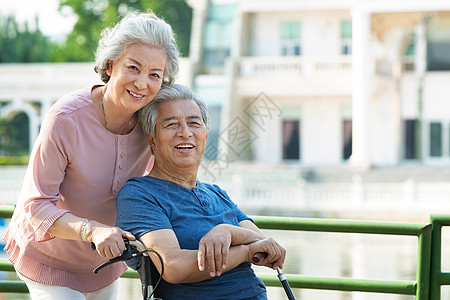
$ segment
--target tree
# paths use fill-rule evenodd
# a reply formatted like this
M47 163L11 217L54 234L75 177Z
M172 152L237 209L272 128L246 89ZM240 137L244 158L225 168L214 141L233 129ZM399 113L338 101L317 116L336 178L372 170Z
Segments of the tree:
M189 53L189 47L192 13L192 9L188 6L184 0L167 0L163 1L157 0L60 0L60 10L64 7L69 7L78 18L73 30L68 36L66 42L60 48L56 50L55 60L60 61L93 61L94 55L101 32L104 28L112 26L120 19L120 16L128 12L137 10L142 11L146 11L150 9L157 15L167 21L172 27L176 35L177 42L181 52L186 57Z
M29 23L22 24L18 24L14 16L8 16L4 17L0 16L0 63L23 62L46 62L51 60L53 44L48 37L44 36L38 27L39 23L38 19L36 16L34 29L30 29Z
M19 113L12 118L0 118L0 155L7 155L5 156L16 155L14 156L28 154L29 148L29 144L28 137L29 135L28 118L25 113Z
M176 35L176 39L181 52L184 57L189 56L189 50L191 30L192 16L192 9L187 5L186 1L182 0L172 0L168 1L154 0L142 0L143 4L143 10L152 9L154 13L168 22L172 27Z

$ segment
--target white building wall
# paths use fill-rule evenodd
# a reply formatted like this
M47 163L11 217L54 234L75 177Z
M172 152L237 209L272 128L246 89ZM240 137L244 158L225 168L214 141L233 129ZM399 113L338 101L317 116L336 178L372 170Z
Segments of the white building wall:
M401 92L401 96L402 104L401 102L402 110L402 115L404 119L412 119L417 116L418 108L417 104L418 102L417 77L412 73L408 73L410 74L405 74L402 78L400 85Z
M424 97L427 101L424 103L423 112L425 119L450 120L450 72L428 72L426 76L425 81Z
M370 105L368 119L369 117L369 137L367 140L369 144L370 157L373 164L376 165L395 165L398 163L397 142L402 136L395 130L396 126L396 121L398 117L398 99L395 98L395 85L391 80L375 79L375 86Z
M428 72L425 79L424 95L423 116L424 120L439 119L450 119L450 72ZM416 118L418 114L418 99L417 80L413 73L403 76L401 84L402 102L402 115L404 119L409 119Z
M277 163L281 161L282 154L282 150L280 146L282 143L281 137L282 125L282 119L278 117L275 117L271 119L267 119L263 127L259 126L252 122L251 129L256 134L256 138L252 144L252 150L254 158L258 161L262 161L270 163Z
M349 19L350 15L344 12L330 13L311 12L303 13L298 12L292 13L264 13L253 14L251 24L251 56L277 56L281 55L280 36L280 23L288 21L299 21L301 24L301 33L302 55L336 55L340 54L340 21L343 19Z
M302 164L309 166L311 165L320 166L341 164L342 148L342 131L341 108L340 102L333 99L324 99L310 98L312 99L302 102L301 133L301 151L302 155L301 160Z
M422 131L424 135L423 151L426 156L425 161L433 164L442 165L443 163L448 164L450 163L450 112L450 72L428 72L425 81L424 98L426 101L423 107L423 127ZM442 127L442 132L441 136L442 140L442 156L438 157L430 157L429 149L430 139L429 127L431 122L441 123Z
M328 14L320 13L314 14L310 13L301 18L302 26L302 55L336 55L340 54L340 43L339 39L340 35L340 24L338 18L333 14Z
M283 16L279 14L260 13L253 16L250 23L251 29L251 56L276 56L280 55L280 43L279 45L280 37L280 27L279 23Z

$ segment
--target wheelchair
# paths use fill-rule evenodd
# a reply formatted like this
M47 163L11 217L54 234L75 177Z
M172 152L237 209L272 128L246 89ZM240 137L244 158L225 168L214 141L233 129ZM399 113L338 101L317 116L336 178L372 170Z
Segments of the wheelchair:
M105 262L93 270L94 274L97 274L99 270L111 264L121 261L125 262L132 259L139 259L136 269L140 278L142 289L143 300L162 300L158 298L152 298L155 291L161 279L164 272L164 265L161 257L157 252L150 249L145 249L144 245L138 240L131 241L125 238L124 239L126 248L121 255ZM291 300L295 300L294 296L287 280L280 268L277 268L278 277L280 281L288 299ZM156 253L161 262L161 273L160 275L149 257L148 252ZM266 253L256 253L252 260L257 263L267 255ZM159 279L154 283L151 278L156 278L156 275L159 275ZM91 243L92 250L96 250L95 244Z
M141 242L137 240L131 241L125 238L124 239L126 249L122 252L120 256L111 259L103 263L93 270L94 274L96 274L103 268L111 264L121 261L128 261L132 259L139 260L136 268L141 282L143 300L149 300L151 299L156 300L159 298L153 298L153 294L161 279L164 271L164 266L162 266L161 276L149 257L148 252L152 252L156 254L162 262L162 259L158 253L152 250L145 249L145 248ZM91 249L96 251L95 244L91 243ZM155 283L152 279L157 277L158 274L159 278Z

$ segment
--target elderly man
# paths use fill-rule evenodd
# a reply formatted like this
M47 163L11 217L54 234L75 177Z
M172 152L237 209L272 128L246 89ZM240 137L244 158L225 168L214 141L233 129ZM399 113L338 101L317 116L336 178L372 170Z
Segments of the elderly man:
M197 174L206 146L209 124L209 116L206 104L185 86L175 84L168 86L163 86L154 99L139 112L139 121L145 133L155 157L154 166L149 176L132 178L124 185L117 198L118 219L116 225L133 233L144 245L147 249L152 249L161 255L164 266L163 280L154 295L165 300L176 299L267 299L265 286L252 270L250 261L257 252L264 252L268 255L257 264L275 269L283 266L286 253L285 249L272 239L266 237L246 215L234 204L225 191L214 185L198 181ZM162 268L160 260L153 255L151 259L160 273Z

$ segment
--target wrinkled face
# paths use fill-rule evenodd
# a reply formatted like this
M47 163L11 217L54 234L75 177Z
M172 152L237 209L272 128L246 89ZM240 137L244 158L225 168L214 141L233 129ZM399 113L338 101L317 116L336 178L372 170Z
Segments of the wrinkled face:
M147 135L150 144L154 152L157 163L160 168L167 168L168 171L174 172L184 170L188 170L196 172L200 164L205 150L207 138L207 128L202 118L199 106L193 100L181 99L164 102L158 106L158 118L156 124L155 137Z
M141 43L137 43L126 46L122 55L116 60L111 63L106 73L110 76L105 94L105 98L107 98L115 103L116 107L129 113L135 112L152 100L161 87L165 68L167 60L167 56L164 49Z

